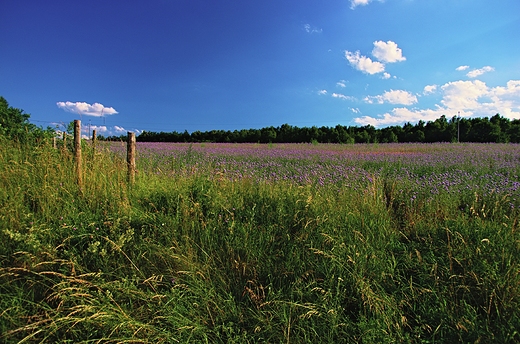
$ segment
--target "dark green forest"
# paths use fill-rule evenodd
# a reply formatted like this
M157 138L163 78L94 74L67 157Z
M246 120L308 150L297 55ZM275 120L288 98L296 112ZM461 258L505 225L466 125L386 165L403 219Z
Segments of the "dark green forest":
M444 115L434 121L420 121L416 124L407 123L402 126L391 126L379 129L369 125L359 127L338 125L334 127L298 127L287 124L276 127L271 126L260 129L246 129L230 131L220 130L185 132L154 132L144 131L136 139L142 142L213 142L250 143L254 142L267 143L387 143L422 142L426 143L437 142L473 142L520 143L520 120L510 120L497 114L489 118L466 118L454 117L448 120ZM109 139L124 139L124 137L110 137Z

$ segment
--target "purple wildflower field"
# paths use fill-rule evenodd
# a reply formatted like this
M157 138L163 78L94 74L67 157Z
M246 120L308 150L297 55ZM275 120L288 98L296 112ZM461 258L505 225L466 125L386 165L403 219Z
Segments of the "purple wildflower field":
M401 186L400 193L408 195L411 202L419 195L424 196L440 194L468 194L477 197L506 197L511 207L517 207L520 203L520 144L453 144L447 143L425 144L369 144L349 145L327 144L243 144L221 143L161 143L139 142L137 146L138 158L138 169L157 174L178 176L206 174L211 177L236 181L246 179L258 182L286 182L317 187L335 187L338 191L363 189L377 180L387 179ZM119 144L111 144L111 150L123 154L126 146Z

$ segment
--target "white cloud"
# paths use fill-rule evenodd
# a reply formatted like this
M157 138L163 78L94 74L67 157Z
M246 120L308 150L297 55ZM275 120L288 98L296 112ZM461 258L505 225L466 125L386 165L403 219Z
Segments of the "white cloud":
M424 87L423 94L425 95L433 93L437 90L437 85L428 85Z
M109 136L114 134L110 134L109 128L106 126L90 125L86 124L88 125L82 125L81 129L82 133L82 138L87 139L91 139L93 135L93 131L95 130L96 132L96 136L102 135L105 136Z
M319 90L317 93L320 95L326 95L327 94L327 90L323 89L324 90Z
M467 76L471 78L475 78L487 72L495 71L494 70L494 68L490 66L485 66L482 68L478 69L474 69L468 72L466 75ZM457 71L464 71L470 68L470 67L466 65L463 65L456 68Z
M392 41L382 42L384 41L376 41L372 44L374 44L374 48L371 54L380 61L386 63L390 63L399 62L407 59L402 55L402 49L398 48L397 44Z
M494 70L494 68L490 66L486 66L480 69L475 69L467 73L466 75L471 78L475 78L487 72L495 71Z
M376 102L380 104L387 103L394 104L411 105L417 102L417 97L409 92L401 90L389 90L391 91L386 91L381 95L373 96L369 96L365 98L365 102L372 104L372 103Z
M342 94L337 93L333 93L332 96L332 97L341 99L346 100L355 100L355 98L351 96L347 96Z
M391 41L384 42L382 41L375 41L373 51L372 49L372 54L378 61L374 61L367 56L361 55L359 51L353 52L346 50L345 55L351 66L365 73L372 74L383 73L382 79L388 79L392 77L391 73L385 72L385 63L392 63L407 60L402 54L402 51L395 42Z
M365 73L372 74L380 73L385 70L385 66L381 62L373 61L368 57L360 55L359 50L354 53L349 51L345 51L345 56L351 65L355 68Z
M470 67L466 65L463 65L456 68L457 71L463 71L468 69Z
M501 86L496 87L491 90L492 96L493 98L502 99L508 99L508 100L520 102L520 80L511 80L507 82L506 87L499 87ZM518 102L517 105L518 107Z
M319 28L312 26L309 24L304 24L304 30L308 33L321 33L323 30Z
M121 126L89 125L81 125L81 134L82 138L89 139L92 137L94 129L96 131L96 135L99 136L109 137L110 136L119 136L123 135L126 136L127 132L133 132L137 135L141 134L144 130L136 129L127 129ZM57 129L57 133L61 135L62 131ZM57 122L56 125L60 125ZM63 123L60 124L63 125Z
M434 120L440 117L439 113L435 110L416 110L418 109L411 110L407 108L394 108L390 113L386 113L380 116L376 117L365 116L359 117L354 119L355 123L362 125L367 125L369 124L377 127L382 126L394 125L409 122L413 123L422 120L426 122L429 121Z
M99 134L106 133L108 130L107 126L102 126L92 125L91 128L91 130L96 130L96 134Z
M476 109L479 105L478 99L486 95L488 91L488 89L485 83L476 79L475 81L458 81L446 83L446 84L440 87L443 92L443 98L441 101L445 108L450 109Z
M99 103L89 104L85 102L72 102L69 101L65 102L58 102L56 103L58 107L68 112L74 113L80 115L92 116L97 117L101 117L107 115L111 115L119 113L113 108L111 107L106 107Z
M491 100L491 104L495 105L497 109L496 113L499 113L503 116L509 118L515 118L520 119L520 80L511 80L507 82L506 87L498 87L492 88L488 94Z
M354 113L358 114L362 112L358 109L360 108L350 108L350 110Z
M364 6L371 2L373 0L350 0L351 5L351 9L353 9L358 6Z
M335 84L338 86L344 88L346 87L346 82L345 80L341 80Z
M470 81L464 81L460 80L442 85L440 89L443 95L441 102L432 109L417 109L395 108L391 111L375 117L366 116L355 118L354 121L358 124L364 125L369 124L376 126L382 126L400 124L407 122L428 121L437 119L442 115L449 117L453 116L460 112L461 116L485 117L489 117L499 113L503 116L510 119L520 119L520 80L512 80L508 81L505 87L501 86L490 88L483 82L478 80ZM379 97L373 97L374 99L379 101Z
M125 137L128 132L133 132L137 136L143 132L143 130L135 129L129 129L119 126L114 126L112 127L107 129L105 136L119 136L124 135Z
M416 103L417 103L417 97L414 95L406 91L400 90L390 90L392 91L388 91L383 94L383 98L388 102L392 104L397 104L410 105Z
M377 96L368 96L363 99L366 103L371 104L375 103L373 102L375 101L381 104L383 103L382 99L380 102L379 99L378 100Z

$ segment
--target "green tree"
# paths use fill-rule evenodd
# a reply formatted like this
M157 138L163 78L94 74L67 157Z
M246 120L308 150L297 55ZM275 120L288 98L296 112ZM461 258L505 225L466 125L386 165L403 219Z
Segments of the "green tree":
M0 134L11 137L14 137L21 134L24 130L27 125L29 125L28 120L30 116L29 114L24 114L23 110L11 107L9 105L6 99L0 96Z
M47 128L47 130L43 130L35 125L29 122L30 115L25 113L20 109L10 107L7 101L4 97L0 96L0 135L9 139L21 142L27 142L33 139L40 140L45 137L50 137L53 133L52 128Z
M261 142L264 143L270 143L275 142L275 141L277 137L277 133L276 128L275 129L272 125L271 127L263 128L261 130Z
M279 134L277 137L277 141L283 143L294 142L294 127L286 123L282 125L279 129Z
M337 137L337 141L340 143L346 143L348 142L350 138L348 133L345 127L341 125L338 124L335 129L336 129Z
M397 131L396 127L388 127L380 130L380 134L381 142L384 143L394 143L398 142L398 137L395 131Z
M425 142L452 142L452 134L450 130L450 124L446 118L447 116L443 115L434 121L430 121L426 124L424 134L425 132Z
M492 129L490 135L490 139L495 142L506 143L510 141L509 132L511 125L509 119L503 117L497 113L496 115L490 118L490 122L492 125Z
M515 143L520 143L520 120L516 119L512 121L511 121L509 130L508 131L508 135L510 139L510 142Z

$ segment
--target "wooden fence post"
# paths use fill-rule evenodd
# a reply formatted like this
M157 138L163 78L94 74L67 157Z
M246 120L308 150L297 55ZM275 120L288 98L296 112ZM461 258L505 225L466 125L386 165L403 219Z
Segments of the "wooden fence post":
M96 130L94 129L92 133L92 148L94 152L95 150L97 136L96 135Z
M75 166L77 177L77 182L80 188L81 188L83 184L82 173L82 168L81 145L81 121L79 120L74 120L74 154Z
M131 132L128 132L127 149L127 155L128 177L128 182L133 185L135 178L135 150L136 142L135 133Z

